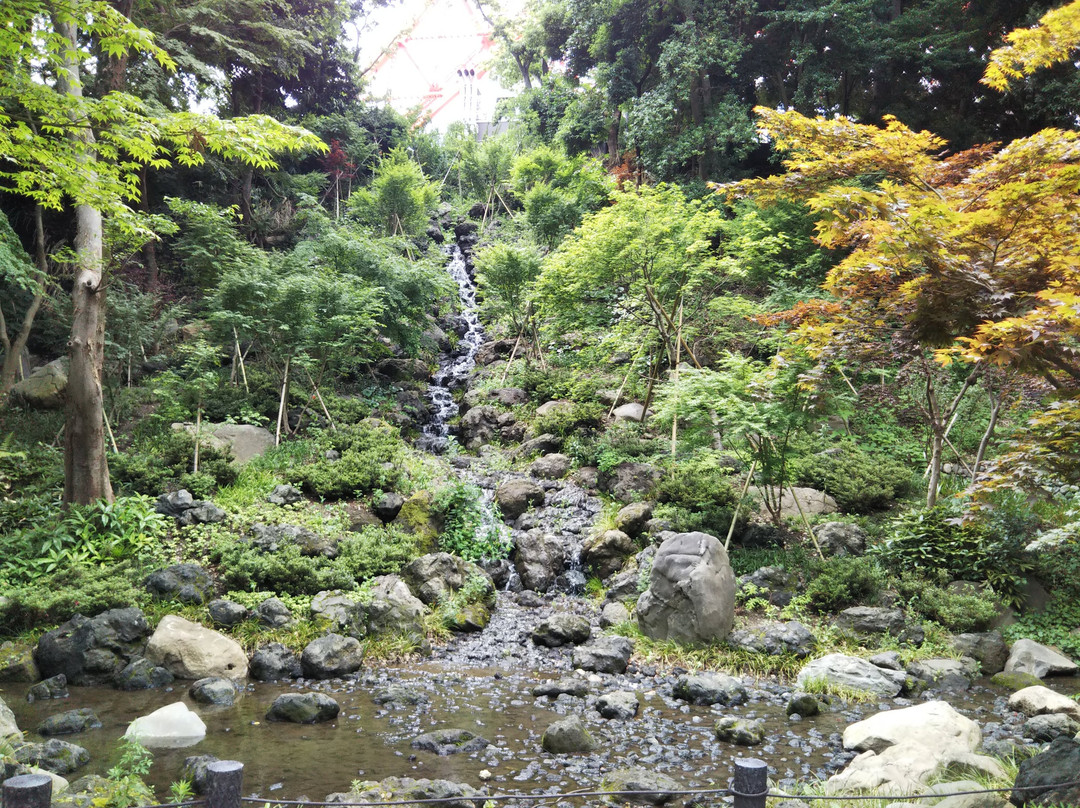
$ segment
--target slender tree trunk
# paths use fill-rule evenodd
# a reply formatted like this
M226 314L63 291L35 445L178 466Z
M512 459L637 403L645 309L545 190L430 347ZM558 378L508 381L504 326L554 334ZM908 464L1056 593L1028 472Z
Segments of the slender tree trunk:
M72 326L68 347L70 363L66 393L65 449L65 484L63 502L86 505L98 499L113 500L106 453L103 410L102 376L106 303L103 281L103 229L101 212L89 205L81 204L76 207L75 263ZM82 94L78 63L70 59L57 79L56 91L80 98ZM86 172L93 173L94 135L87 126L75 126L71 136L81 149ZM71 53L76 53L78 47L76 26L71 22L57 21L56 28L69 43Z
M143 247L144 260L147 273L147 290L151 292L156 291L159 285L159 268L156 253L156 240L150 239ZM147 168L143 166L141 173L141 190L140 199L141 209L148 214L150 210L149 199L149 184Z
M621 112L618 108L614 108L608 128L607 144L608 156L608 164L612 167L619 163L619 134L621 118Z
M7 334L7 325L1 308L0 311L0 346L4 351L4 361L0 371L0 399L4 398L15 384L21 364L21 354L27 343L37 313L45 297L46 287L47 260L45 252L43 226L40 206L35 207L35 262L39 274L38 285L30 305L24 314L20 328L13 340Z

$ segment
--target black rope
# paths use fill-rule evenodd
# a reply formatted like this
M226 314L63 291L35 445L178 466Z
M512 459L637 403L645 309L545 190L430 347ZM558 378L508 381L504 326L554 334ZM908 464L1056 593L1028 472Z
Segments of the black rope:
M380 808L384 806L396 806L420 804L442 804L460 801L478 802L523 800L528 801L539 801L566 798L619 796L646 796L661 793L674 796L709 795L729 795L735 792L728 788L718 789L702 789L672 790L659 789L631 791L582 791L541 794L508 794L465 796L452 796L437 798L423 798L370 802L341 802L286 800L278 800L249 797L240 799L242 802L263 803L286 806L292 805L299 806L334 806L338 808Z
M852 795L848 794L838 795L794 795L782 793L768 792L769 797L790 799L795 798L806 801L819 800L878 800L903 801L960 796L1019 791L1050 791L1062 788L1080 785L1080 779L1056 784L1016 787L1005 787L956 792L915 795Z

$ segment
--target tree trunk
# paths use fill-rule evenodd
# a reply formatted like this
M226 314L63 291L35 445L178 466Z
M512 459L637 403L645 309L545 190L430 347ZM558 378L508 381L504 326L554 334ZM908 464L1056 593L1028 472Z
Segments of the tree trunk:
M4 351L4 360L0 373L0 400L7 396L16 381L21 364L21 355L31 333L33 322L46 294L46 285L47 261L44 243L44 232L40 204L35 209L35 264L39 273L38 286L30 305L24 315L20 329L13 339L9 338L7 327L2 310L0 310L0 344Z
M608 163L611 168L619 163L619 133L621 118L621 112L617 107L613 112L608 128L607 144L608 154Z
M102 275L103 271L102 252L103 232L101 212L89 205L81 204L76 207L75 271L71 338L68 345L70 363L66 396L65 444L65 484L63 502L70 504L88 504L100 498L112 502L113 496L106 456L101 378L103 362L106 303ZM57 79L56 91L78 97L82 96L78 63L70 59ZM87 173L93 172L94 135L87 126L73 127L71 136L81 149ZM78 47L76 26L71 22L56 21L57 29L70 44L70 53L76 53Z
M944 441L943 430L935 427L932 431L932 440L930 466L930 474L927 492L926 505L928 509L933 508L936 504L940 482Z

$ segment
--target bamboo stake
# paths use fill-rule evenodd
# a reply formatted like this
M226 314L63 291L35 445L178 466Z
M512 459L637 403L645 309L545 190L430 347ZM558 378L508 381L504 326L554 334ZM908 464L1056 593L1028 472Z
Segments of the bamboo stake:
M837 366L837 369L843 379L849 388L855 396L856 400L860 399L857 391L854 387L841 367Z
M505 384L510 368L516 356L526 324L529 320L525 319L519 329L512 352L504 368L503 374L500 379L500 386ZM531 312L531 303L530 310Z
M680 298L678 328L676 334L676 344L675 363L673 381L675 388L675 403L672 427L671 442L671 455L674 460L676 455L677 445L678 403L679 405L678 387L681 341L681 334L683 322L683 304ZM674 465L671 470L674 474Z
M788 489L791 494L806 529L821 560L824 560L824 556L813 530L801 506L801 504L792 487L790 485Z
M738 515L743 499L747 494L756 466L756 458L752 463L741 491L739 499L735 506L724 546L725 552L728 550L733 534L737 520Z
M291 357L287 357L285 363L278 415L276 426L275 441L275 446L280 445L280 439L282 428L282 421L285 416L285 409L287 394L289 368Z
M336 431L336 426L321 395L321 394L309 370L304 369L308 376L315 394L329 423L332 430Z
M103 406L102 411L103 419L105 428L110 440L113 452L119 455L119 450L112 430L109 421L106 410Z
M648 363L649 375L649 380L645 397L642 424L644 424L647 418L651 402L658 369L660 356L658 355L655 362L650 348L650 355Z
M608 417L612 416L619 402L622 392L626 385L636 363L644 349L646 343L642 342L637 353L632 360L621 384L616 393L614 400L608 413ZM642 422L644 419L644 410L642 416Z
M202 410L201 403L197 410L194 441L195 443L194 449L193 472L197 474L199 469L201 421Z
M245 354L241 349L236 328L233 326L234 337L236 354L240 370L242 380L247 394L250 394L247 377L246 375Z

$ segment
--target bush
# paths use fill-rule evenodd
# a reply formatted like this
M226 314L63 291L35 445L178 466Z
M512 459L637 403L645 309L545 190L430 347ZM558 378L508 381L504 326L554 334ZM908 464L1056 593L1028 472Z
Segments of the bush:
M857 604L874 600L884 587L885 575L874 559L865 557L835 557L824 560L816 560L810 563L806 569L808 582L798 600L804 603L813 613L834 613Z
M501 559L508 556L512 544L493 503L485 514L481 491L477 486L460 481L455 481L436 492L433 505L443 520L443 529L439 536L440 549L471 561Z
M163 433L152 436L137 443L126 453L110 456L110 471L112 479L122 493L136 493L154 496L168 490L188 487L183 483L190 482L200 490L197 494L193 488L187 488L194 496L206 498L219 488L230 485L236 481L240 469L231 462L231 453L200 443L200 465L198 475L191 474L195 444L193 436L185 431L170 429Z
M801 484L823 490L835 499L839 507L847 513L864 514L887 508L898 498L910 494L914 489L911 470L907 466L884 457L868 453L851 444L796 460L792 463L791 476Z
M331 589L352 589L356 584L356 578L345 569L323 556L310 557L302 554L298 546L291 544L282 544L276 552L265 552L246 544L227 539L216 545L211 553L211 560L219 566L219 575L227 588L239 590L267 590L292 594L316 594L320 591Z
M586 403L574 403L572 408L558 409L546 415L538 416L534 419L532 426L536 434L550 433L561 437L565 437L598 428L601 424L606 414L606 409L603 405L593 401Z
M130 562L123 562L105 567L77 566L40 576L26 584L1 587L7 599L0 606L0 634L11 636L33 629L65 621L77 613L92 616L109 609L145 604L150 599L141 583L146 571Z
M391 525L383 527L370 525L340 542L335 565L346 571L358 581L362 582L376 576L396 573L418 555L418 546L416 537Z
M976 591L955 592L921 578L908 574L901 577L896 584L897 592L914 612L936 622L948 630L955 633L986 630L1000 613L1000 602L990 594Z
M405 448L397 429L379 421L369 420L332 432L321 432L316 437L316 444L321 451L335 450L341 455L337 460L321 459L289 471L290 480L315 497L331 499L344 499L369 494L376 490L395 490L403 478L400 466Z
M675 529L681 531L699 530L720 536L726 535L738 497L736 490L732 483L733 466L729 457L713 453L702 453L693 459L679 463L673 475L665 474L658 484L656 490L657 501L666 507L658 509L657 516L672 519Z

